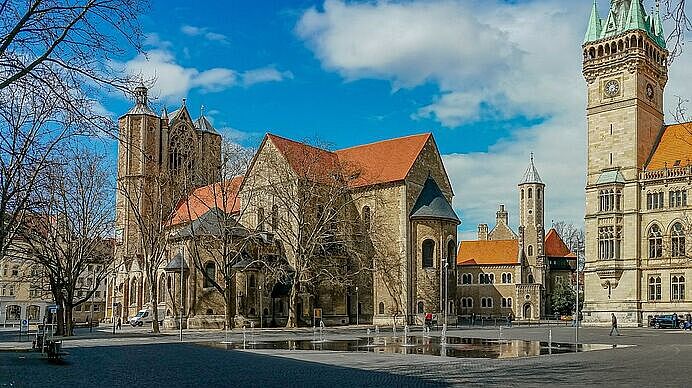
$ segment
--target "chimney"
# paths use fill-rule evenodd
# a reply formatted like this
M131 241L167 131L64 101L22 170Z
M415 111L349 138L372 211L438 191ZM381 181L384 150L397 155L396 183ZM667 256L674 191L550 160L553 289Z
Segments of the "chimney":
M502 224L503 225L508 225L508 213L505 209L505 205L504 204L500 204L499 209L496 214L496 224L498 225Z
M478 240L488 240L488 225L486 224L479 224L478 227Z

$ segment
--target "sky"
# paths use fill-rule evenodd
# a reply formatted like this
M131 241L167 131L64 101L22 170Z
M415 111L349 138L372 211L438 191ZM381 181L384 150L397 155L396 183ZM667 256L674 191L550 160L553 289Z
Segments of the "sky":
M150 12L140 17L146 37L146 54L130 53L116 62L125 71L155 80L150 93L153 108L175 110L186 97L188 109L195 118L202 109L223 136L246 147L257 147L266 131L298 140L318 141L335 149L423 132L433 132L455 192L453 205L462 220L459 239L475 239L477 223L488 223L492 229L498 204L506 204L514 228L518 221L517 186L534 152L536 166L546 186L546 228L556 221L583 224L586 146L586 86L581 74L581 47L591 8L592 0L480 0L345 1L341 0L237 0L193 2L174 0L151 0ZM685 53L672 65L666 95L667 118L678 96L692 96L692 55ZM126 112L133 102L123 97L111 96L103 101L104 108L116 118ZM598 0L602 18L606 15L609 1ZM645 0L647 10L654 0Z

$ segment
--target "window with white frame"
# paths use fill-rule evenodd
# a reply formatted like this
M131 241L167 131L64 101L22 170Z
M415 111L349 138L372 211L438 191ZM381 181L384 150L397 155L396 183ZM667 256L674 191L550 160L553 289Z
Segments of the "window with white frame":
M671 278L671 301L681 301L685 300L685 277L682 275L673 275Z
M671 229L671 257L684 257L686 252L685 247L685 232L683 227L680 222L676 222Z
M687 191L683 189L679 189L677 190L673 190L669 191L669 207L683 207L687 206Z

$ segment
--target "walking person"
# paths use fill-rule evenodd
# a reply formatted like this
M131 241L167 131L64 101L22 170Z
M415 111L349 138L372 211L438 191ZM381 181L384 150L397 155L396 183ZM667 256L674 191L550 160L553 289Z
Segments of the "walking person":
M612 319L611 326L611 330L609 336L613 336L613 332L615 332L617 336L620 336L617 325L617 319L614 313L611 313Z
M121 317L118 317L117 322L117 330L121 330L121 326L122 322Z

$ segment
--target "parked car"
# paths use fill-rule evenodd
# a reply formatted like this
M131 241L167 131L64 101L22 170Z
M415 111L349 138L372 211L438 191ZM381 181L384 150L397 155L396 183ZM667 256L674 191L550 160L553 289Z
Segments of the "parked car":
M676 328L684 329L684 320L678 316L677 323L675 322L674 315L670 314L668 315L664 315L654 316L651 320L650 325L655 328Z

